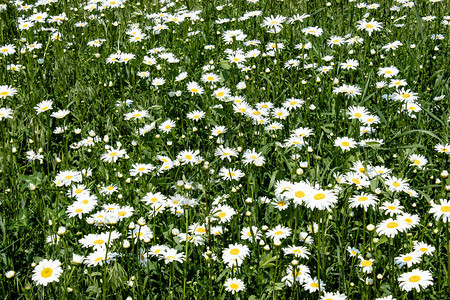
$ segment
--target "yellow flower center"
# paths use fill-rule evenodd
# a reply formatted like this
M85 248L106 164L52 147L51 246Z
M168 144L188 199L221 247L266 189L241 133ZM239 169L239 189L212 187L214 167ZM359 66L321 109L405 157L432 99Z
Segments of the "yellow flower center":
M408 98L412 95L408 94L403 94L402 97L404 98Z
M145 167L141 167L137 170L140 172L144 171L145 169Z
M221 219L225 217L226 215L226 213L224 212L220 212L218 215Z
M83 190L81 189L77 189L73 192L77 194L82 193Z
M450 206L442 206L441 209L442 212L450 212Z
M97 258L93 261L98 262L104 259L103 258L103 257L99 257Z
M341 145L346 147L350 145L350 143L346 141L345 141L341 143Z
M421 250L419 251L423 252L427 252L428 250L429 249L424 247L419 249Z
M166 125L164 128L167 130L171 128L171 126L170 125Z
M236 248L230 250L230 254L235 255L239 254L240 250Z
M306 194L302 191L299 191L295 192L295 197L299 198L303 198L305 195Z
M72 175L68 175L64 178L67 180L69 180L73 178L73 176Z
M411 282L417 282L421 280L421 277L417 275L414 275L410 277L409 280Z
M114 187L112 186L108 186L110 187L105 188L110 191L114 189Z
M118 213L118 216L125 216L126 214L126 212L124 211L122 211Z
M314 198L316 200L320 200L325 198L326 196L326 195L322 193L319 193L315 195Z
M414 164L416 165L420 165L420 161L418 160L414 160Z
M44 268L41 272L41 276L45 278L47 278L51 276L53 272L53 270L52 269L47 267L48 268Z
M112 152L111 154L110 152L110 156L114 157L115 156L119 153L115 152Z
M314 282L309 285L314 288L319 288L319 284L315 282Z
M354 179L353 177L352 182L356 184L360 184L361 183L360 180L359 180L355 178Z
M396 222L391 222L387 224L387 228L392 228L390 229L398 227L399 224Z
M402 260L407 262L412 260L413 258L410 256L406 256L408 257L402 258L404 259Z
M392 185L396 187L400 187L400 183L396 182L395 181Z
M137 113L132 115L134 116L133 117L137 118L141 117L141 114Z
M364 197L360 197L359 196L358 201L362 201L360 202L368 200L368 197L362 196Z
M230 288L234 290L237 290L239 287L239 285L235 283L231 283L233 284L230 284Z
M368 260L365 260L361 262L361 265L364 267L368 267L372 265L372 262Z
M105 241L101 239L99 239L93 242L94 246L95 244L100 245L105 243Z
M372 24L366 24L365 28L366 26L366 28L370 28L370 29L374 27Z
M215 78L211 76L210 76L208 77L207 78L208 81L213 81Z
M277 236L279 235L282 235L283 233L283 231L277 231L273 234Z
M187 155L186 154L185 159L190 160L192 159L192 156L191 155Z
M220 92L216 94L218 95L216 96L220 97L224 96L225 93L224 92Z
M198 92L198 89L194 88L190 90L193 92L196 93Z

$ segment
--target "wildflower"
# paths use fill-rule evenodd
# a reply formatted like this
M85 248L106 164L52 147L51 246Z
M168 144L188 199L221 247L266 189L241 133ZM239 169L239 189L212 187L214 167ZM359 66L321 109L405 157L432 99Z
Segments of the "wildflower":
M417 292L419 292L421 287L424 288L428 287L429 285L433 285L433 280L432 275L430 271L425 271L418 269L414 269L413 271L404 273L399 276L398 280L400 283L400 288L405 291L410 291L415 288Z
M372 18L372 20L368 22L366 20L362 20L358 21L357 29L362 30L366 30L368 33L370 37L372 33L374 31L379 31L383 28L380 23L376 21Z
M122 149L120 149L120 145L117 149L112 148L107 151L107 153L104 153L101 157L102 161L109 162L109 163L113 162L117 162L118 159L124 157L126 154L126 150Z
M284 239L290 236L292 231L289 227L285 227L281 225L277 225L276 227L266 232L266 236L269 238L272 238L275 242L275 240L279 240Z
M247 245L237 244L231 244L226 248L222 251L222 258L224 262L230 266L240 266L245 258L250 254L250 251Z
M334 145L340 147L343 152L348 151L352 148L355 148L357 144L356 143L354 139L346 137L341 137L343 138L337 138L334 143Z
M440 220L442 216L443 223L444 222L448 222L450 218L450 200L440 199L440 204L431 203L431 207L429 212L433 214L436 219L436 220Z
M0 108L0 121L5 118L5 119L9 118L10 119L12 118L13 110L9 108Z
M185 255L183 252L179 253L176 249L167 248L163 253L162 251L159 255L159 259L161 260L164 260L165 264L171 263L172 262L177 261L182 263L185 259Z
M239 279L235 278L230 278L226 280L224 284L225 288L225 290L234 294L238 292L242 291L245 289L245 285L243 281Z
M413 265L419 263L420 263L421 259L420 258L421 254L419 254L416 252L406 254L395 257L394 262L401 267L405 265L409 268Z
M404 231L406 227L404 223L399 221L394 220L391 218L388 219L383 221L375 227L378 234L383 235L385 235L391 238L398 234L398 232L400 232Z
M304 285L303 283L303 287L311 293L315 292L320 290L320 291L324 289L326 285L320 279L320 281L316 278L317 277L313 278L309 277L311 278L306 279Z
M47 286L47 284L54 281L59 282L59 278L63 272L61 267L61 262L58 260L51 260L43 259L34 269L32 278L34 282L38 285L42 285Z

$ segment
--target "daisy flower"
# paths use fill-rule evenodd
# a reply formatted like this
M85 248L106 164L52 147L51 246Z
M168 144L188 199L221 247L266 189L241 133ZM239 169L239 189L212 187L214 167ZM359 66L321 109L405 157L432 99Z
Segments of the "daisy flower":
M287 190L286 191L283 195L284 195L290 199L292 199L295 204L297 205L301 205L307 198L306 196L310 194L312 191L312 189L310 185L304 182L297 182L299 183L290 184L283 187L282 188L284 189L279 192L283 192L283 190Z
M346 300L347 298L345 294L342 294L338 292L333 292L335 293L329 292L323 292L325 293L321 296L320 300Z
M450 155L450 144L438 144L433 148L440 153L447 153L445 154Z
M0 108L0 122L3 119L11 118L9 119L11 119L13 114L13 110L9 108Z
M399 192L407 190L409 187L409 186L405 179L398 178L394 176L388 176L390 177L386 178L385 183L390 191L395 192Z
M124 157L126 154L126 150L122 149L120 149L120 145L117 149L111 148L105 153L101 156L102 161L108 162L110 163L115 162L113 163L117 162L118 159Z
M196 110L187 114L187 118L194 121L197 121L203 118L207 114L203 111Z
M351 208L358 207L362 207L366 212L370 206L371 206L375 207L378 202L378 198L374 195L366 193L361 193L360 195L356 195L350 198L349 201L349 207Z
M414 250L422 255L426 254L427 255L431 255L436 249L436 248L432 246L422 242L418 242L413 246Z
M399 73L399 71L396 67L392 66L388 67L385 67L379 68L379 70L377 74L380 76L382 76L385 78L391 78L395 76Z
M140 111L139 110L135 110L129 113L124 114L124 119L126 120L135 119L139 119L144 118L149 116L148 111L144 110Z
M388 219L383 221L377 225L376 230L379 235L385 235L391 238L398 234L398 232L403 232L406 228L404 222L394 220L391 218Z
M321 280L319 281L316 277L314 278L309 277L311 278L306 279L304 284L303 285L304 289L305 289L311 293L315 292L320 290L320 291L324 289L326 285Z
M115 260L115 258L117 255L117 253L109 252L106 248L102 248L87 256L84 262L86 265L91 266L103 265L103 263L110 263Z
M428 161L424 156L415 154L413 154L409 156L409 161L411 162L410 166L416 166L420 168L421 170L428 162Z
M365 20L361 20L357 22L359 24L356 26L358 30L366 30L368 33L370 37L372 33L374 31L379 31L383 28L381 25L381 23L376 21L372 18L372 20L368 22Z
M303 27L302 32L307 35L312 35L318 37L322 35L323 31L322 29L316 26L313 27L311 26L305 28L304 29Z
M47 100L45 101L43 101L36 105L34 108L36 110L37 114L39 114L46 111L51 110L52 110L53 106L52 108L53 101Z
M187 85L187 89L190 93L191 91L191 95L198 94L203 94L204 90L198 83L194 82L189 82Z
M359 257L360 261L359 266L360 267L362 272L367 273L372 273L373 269L373 265L374 259L370 259L366 260L361 256Z
M334 143L335 146L340 147L343 152L348 151L352 148L355 148L357 144L353 138L345 137L341 137L343 138L337 138Z
M238 292L242 291L245 289L245 285L243 281L239 279L235 278L230 278L226 280L224 284L225 288L225 290L234 294Z
M56 281L57 283L59 280L59 278L63 272L61 267L61 262L58 260L51 260L43 259L34 269L32 279L37 285L42 285L47 286L48 283Z
M147 174L156 168L151 164L147 164L135 163L137 164L133 164L132 167L129 172L130 172L130 176L138 176L136 175L142 176L143 174Z
M174 126L175 128L175 122L170 119L168 119L159 125L158 129L165 133L169 133Z
M394 258L395 265L396 264L400 266L398 267L401 267L405 265L409 268L413 265L419 263L420 263L421 259L420 257L423 254L415 252L410 252L412 253L405 254Z
M385 211L385 214L389 214L391 216L398 214L402 214L403 213L402 209L405 207L401 206L399 200L395 200L391 202L388 201L383 204L380 208L380 209Z
M181 263L185 260L185 255L183 252L179 253L178 252L176 249L173 249L169 248L159 254L159 258L160 260L164 260L165 264L168 264L172 262L177 261Z
M306 206L312 210L316 208L320 210L327 210L329 209L337 203L337 196L331 191L319 189L312 189L305 201L306 202Z
M306 281L310 279L310 274L309 276L310 271L309 267L300 264L294 267L290 265L287 267L286 271L287 275L280 280L285 283L287 286L291 286L296 282L300 283L301 284L305 283Z
M306 247L300 246L290 246L282 249L283 251L286 255L291 254L298 258L305 258L307 259L309 257L310 253Z
M240 170L231 168L228 168L222 167L219 172L218 175L224 180L238 180L244 176L245 176L245 173Z
M222 251L222 258L224 262L230 266L240 266L245 258L250 254L250 251L247 245L237 244L231 244L226 248Z
M350 106L348 109L347 113L350 117L350 119L360 119L368 114L370 114L369 113L365 107L361 106Z
M244 240L248 240L252 243L253 239L258 240L260 240L261 236L261 233L259 229L255 226L250 226L252 227L244 227L241 231L241 239Z
M211 214L212 215L219 218L219 223L225 223L230 221L232 217L236 214L236 212L231 206L225 205L220 205L212 211Z
M404 273L399 276L398 280L400 283L400 289L408 292L414 289L418 292L420 292L420 287L425 288L433 284L433 280L432 275L430 271L425 271L418 269L414 269L413 271Z
M448 222L450 218L450 200L440 199L441 204L437 204L433 203L432 202L430 210L429 212L433 214L435 216L436 220L440 220L442 216L443 223L444 222Z
M266 232L266 236L269 238L271 238L274 240L280 240L288 237L291 235L291 231L292 231L289 227L285 227L281 225L277 225L276 227Z
M214 154L215 156L219 156L219 158L223 160L226 159L231 162L231 158L233 157L237 157L238 155L238 151L232 148L228 148L228 147L225 148L221 145L220 147L216 149Z
M406 90L402 88L403 89L401 89L394 93L394 100L401 101L405 101L410 102L414 101L418 99L418 93L415 93L408 89L409 90Z

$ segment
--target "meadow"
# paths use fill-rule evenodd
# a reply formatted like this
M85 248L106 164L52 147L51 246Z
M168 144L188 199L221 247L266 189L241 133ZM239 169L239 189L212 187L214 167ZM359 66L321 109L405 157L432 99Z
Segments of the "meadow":
M141 0L4 0L0 6L0 293L1 299L306 299L339 300L450 299L450 177L450 123L449 2L438 0L380 0L374 1L324 0Z

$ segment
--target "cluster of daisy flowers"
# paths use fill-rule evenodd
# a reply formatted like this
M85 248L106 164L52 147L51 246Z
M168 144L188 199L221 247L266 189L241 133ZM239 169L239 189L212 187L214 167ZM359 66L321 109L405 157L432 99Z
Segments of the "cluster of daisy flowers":
M346 251L357 263L357 279L371 286L377 272L381 272L386 261L367 245L366 230L375 241L386 239L400 245L403 237L415 234L429 218L415 203L427 198L416 177L434 171L436 159L423 147L405 152L403 166L388 161L378 149L392 138L381 134L389 113L421 120L427 116L441 122L430 110L437 110L446 96L438 93L431 108L428 104L429 92L417 89L412 73L395 56L408 47L412 52L417 47L397 31L394 39L390 34L412 20L418 22L413 1L396 0L390 8L377 3L350 3L357 16L349 30L342 34L324 27L312 14L294 12L285 16L264 10L259 0L246 0L244 12L228 1L205 12L205 7L164 0L154 5L127 0L89 0L63 11L57 0L38 0L31 4L16 0L0 6L0 13L10 8L18 11L16 28L24 35L21 39L6 40L0 47L1 64L7 75L0 86L0 122L7 127L20 119L23 108L16 103L32 100L29 116L41 126L49 128L59 150L44 151L44 144L22 152L28 167L44 169L64 148L64 168L59 168L62 159L57 158L51 183L63 196L64 222L81 230L76 236L66 235L64 226L46 237L47 245L56 249L62 240L71 245L72 261L45 258L33 266L32 281L44 287L69 273L64 265L71 263L89 272L118 263L126 264L137 259L142 270L157 265L162 274L170 268L171 274L203 264L226 275L219 276L220 285L233 294L252 289L253 263L271 271L273 261L278 273L272 281L293 292L298 287L308 293L318 293L321 299L347 299L337 283L314 263L321 255L320 243L337 239L339 227L325 222L342 215L375 222L364 227L364 244L358 238ZM34 99L20 80L30 67L23 58L36 59L36 66L51 64L49 49L60 49L63 53L75 49L106 70L114 70L102 86L122 96L111 100L116 113L105 125L102 120L79 120L80 102L44 95ZM421 234L419 239L400 249L388 274L404 292L421 291L431 286L436 275L426 265L439 248ZM441 193L439 200L428 201L425 211L439 222L449 222L450 204ZM330 147L340 162L331 171L332 159L316 156L327 137L332 137ZM438 137L432 153L447 163L450 147L445 137ZM429 14L420 18L424 25L448 26L449 18ZM443 46L444 35L426 26L436 54ZM335 129L342 136L335 138L321 118L328 122L332 115L336 128L344 124L352 130ZM129 23L118 22L115 12L131 10ZM381 8L391 13L392 21L380 18ZM318 178L324 165L329 180ZM184 48L201 53L196 60ZM336 112L321 115L329 104ZM327 91L331 99L324 102L321 95ZM262 266L265 252L271 263ZM75 36L82 37L82 43L74 45ZM374 40L382 37L384 42L376 46ZM30 182L30 191L37 187ZM161 227L170 229L162 234ZM36 138L42 133L35 129Z

